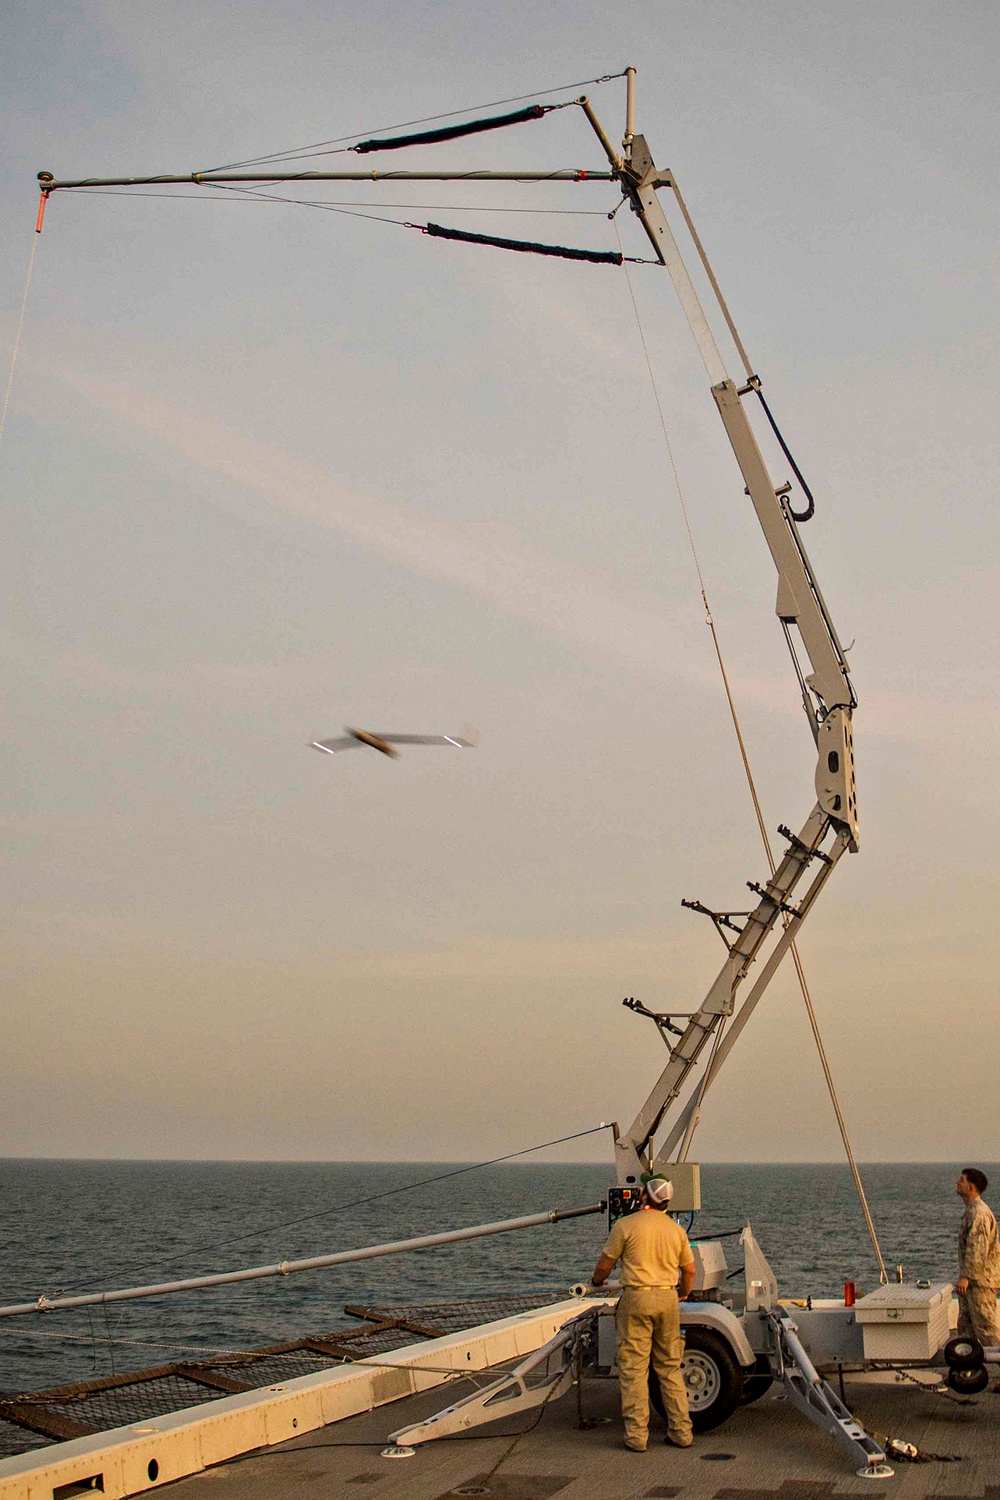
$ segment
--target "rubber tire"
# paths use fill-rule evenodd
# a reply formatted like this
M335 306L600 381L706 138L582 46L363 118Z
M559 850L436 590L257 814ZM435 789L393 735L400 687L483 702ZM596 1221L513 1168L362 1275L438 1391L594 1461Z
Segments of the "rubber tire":
M957 1393L964 1395L975 1395L987 1388L990 1378L989 1373L985 1366L971 1367L958 1367L954 1366L948 1369L947 1383L950 1388Z
M760 1399L770 1390L774 1380L767 1354L761 1354L757 1356L755 1371L748 1375L744 1373L742 1388L739 1400L741 1406L749 1405Z
M689 1326L684 1332L686 1349L681 1368L683 1374L689 1359L695 1363L699 1372L707 1376L717 1392L709 1405L700 1408L695 1402L690 1413L694 1432L709 1431L724 1423L738 1407L743 1381L743 1374L727 1341L713 1330L697 1326ZM659 1383L651 1367L649 1381L650 1403L662 1419L666 1420Z
M950 1339L946 1344L943 1351L946 1362L950 1367L975 1368L984 1363L982 1343L972 1335L959 1335Z

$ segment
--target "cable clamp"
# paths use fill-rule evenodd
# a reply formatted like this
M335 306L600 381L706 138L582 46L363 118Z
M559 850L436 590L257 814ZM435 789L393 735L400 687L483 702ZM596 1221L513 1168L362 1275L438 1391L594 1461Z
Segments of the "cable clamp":
M809 846L784 825L778 825L777 833L784 839L799 853L803 855L808 859L815 858L828 865L833 863L831 857L821 849Z
M784 901L767 888L762 886L757 882L747 881L747 888L762 898L772 903L775 907L791 917L799 918L801 914L798 908Z
M277 1266L278 1273L283 1276L287 1276L290 1274L288 1262L284 1261Z

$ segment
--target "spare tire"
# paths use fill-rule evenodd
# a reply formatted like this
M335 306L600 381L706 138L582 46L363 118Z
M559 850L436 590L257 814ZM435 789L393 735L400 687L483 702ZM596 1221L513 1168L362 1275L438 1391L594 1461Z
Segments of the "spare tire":
M743 1383L743 1375L730 1345L721 1335L709 1328L691 1326L684 1330L685 1351L681 1366L693 1428L697 1432L711 1430L725 1422L738 1407ZM658 1379L651 1367L649 1382L651 1404L661 1417L666 1418Z
M990 1376L984 1364L975 1367L951 1366L948 1371L947 1384L952 1390L962 1395L976 1395L988 1387Z
M961 1334L951 1338L944 1346L944 1357L949 1367L976 1367L984 1363L984 1351L981 1342L971 1334Z

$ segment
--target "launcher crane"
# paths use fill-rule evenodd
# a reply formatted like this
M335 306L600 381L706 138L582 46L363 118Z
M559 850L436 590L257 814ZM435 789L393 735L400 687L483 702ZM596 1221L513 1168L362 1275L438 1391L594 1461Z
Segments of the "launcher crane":
M777 571L776 612L791 656L816 752L815 803L797 834L782 824L783 853L764 882L748 882L758 901L750 912L715 911L695 901L684 904L710 917L727 947L726 961L695 1012L656 1014L633 1000L630 1008L653 1018L669 1048L668 1062L627 1130L616 1132L616 1193L635 1201L634 1184L644 1171L668 1169L682 1179L702 1101L842 856L859 845L852 730L855 696L845 655L798 530L814 511L812 496L780 434L672 173L656 166L645 138L634 130L634 68L627 68L626 127L620 153L611 143L586 96L408 135L360 142L344 149L366 155L527 123L573 103L584 112L607 158L609 171L461 171L281 170L268 157L263 168L124 178L62 180L40 172L39 232L46 201L57 190L106 186L310 183L321 181L616 182L673 284L708 374L711 392ZM737 1313L732 1298L721 1295L728 1279L722 1250L704 1251L698 1302L686 1302L682 1321L693 1358L688 1395L696 1427L712 1428L778 1378L795 1407L832 1435L872 1479L887 1475L883 1453L821 1376L812 1361L926 1363L944 1351L954 1390L982 1389L982 1354L947 1339L949 1286L897 1289L885 1287L865 1298L873 1341L842 1305L810 1307L797 1322L778 1298L776 1281L747 1224L742 1233L746 1294ZM568 1315L556 1336L491 1385L427 1420L393 1433L385 1456L404 1457L424 1442L541 1405L569 1388L583 1361L602 1363L612 1298ZM742 385L731 379L659 198L659 191L671 192L745 372ZM537 244L406 222L398 226L442 239L621 266L624 254ZM805 509L794 509L791 482L775 486L748 414L757 401L805 497ZM313 742L329 752L362 742L389 754L396 742L426 742L424 737L379 736L351 729L346 739ZM433 1237L439 1240L498 1232L568 1215L550 1214ZM316 1261L254 1269L218 1279L243 1279L343 1260L335 1254ZM202 1280L74 1299L80 1302L154 1294L207 1282ZM404 1251L423 1240L348 1252L348 1258ZM0 1309L2 1316L37 1310L42 1302ZM758 957L762 967L745 996L740 991ZM904 1339L917 1325L914 1312L927 1313L918 1336ZM884 1338L878 1322L893 1319L893 1334ZM431 742L465 746L463 740L434 736ZM1000 1363L1000 1349L985 1356ZM574 1213L598 1212L596 1204Z
M764 883L747 882L759 901L750 913L714 912L695 901L684 904L711 917L728 949L726 961L698 1009L678 1028L668 1016L655 1017L663 1036L676 1035L667 1063L629 1128L615 1140L618 1181L634 1182L643 1170L661 1170L674 1157L685 1161L703 1099L844 851L857 852L859 839L851 715L857 703L846 657L804 546L798 524L813 515L813 498L778 430L680 192L673 172L656 167L644 136L634 133L633 72L630 68L623 155L614 149L587 99L580 102L626 198L671 279L708 374L712 394L778 574L776 612L791 655L817 755L815 789L817 801L798 834L780 826L787 850ZM729 375L657 193L661 189L672 191L745 369L746 381L738 386ZM746 402L757 398L806 497L806 509L797 513L791 502L791 482L775 487L747 413ZM708 1044L712 1044L705 1070L657 1150L653 1141L690 1080ZM756 981L736 1011L737 994L755 961L778 926L783 927ZM799 647L809 661L804 672ZM805 879L804 894L792 900Z

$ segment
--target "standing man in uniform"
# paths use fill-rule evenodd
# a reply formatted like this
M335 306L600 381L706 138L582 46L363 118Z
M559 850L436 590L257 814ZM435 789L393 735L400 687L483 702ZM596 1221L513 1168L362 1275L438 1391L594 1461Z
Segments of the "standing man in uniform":
M652 1176L644 1183L640 1210L616 1220L592 1275L592 1285L600 1287L620 1259L623 1290L616 1311L617 1356L626 1447L638 1453L646 1450L648 1440L650 1359L659 1382L668 1425L667 1442L679 1447L690 1447L693 1437L685 1387L680 1368L684 1350L678 1307L678 1281L681 1299L692 1290L695 1271L693 1254L685 1231L666 1214L674 1188L663 1176Z
M966 1204L959 1232L959 1278L956 1285L959 1301L958 1334L973 1335L985 1348L1000 1345L1000 1325L998 1321L997 1294L1000 1283L1000 1240L996 1218L981 1196L988 1186L987 1175L977 1168L966 1167L958 1178L956 1191Z

